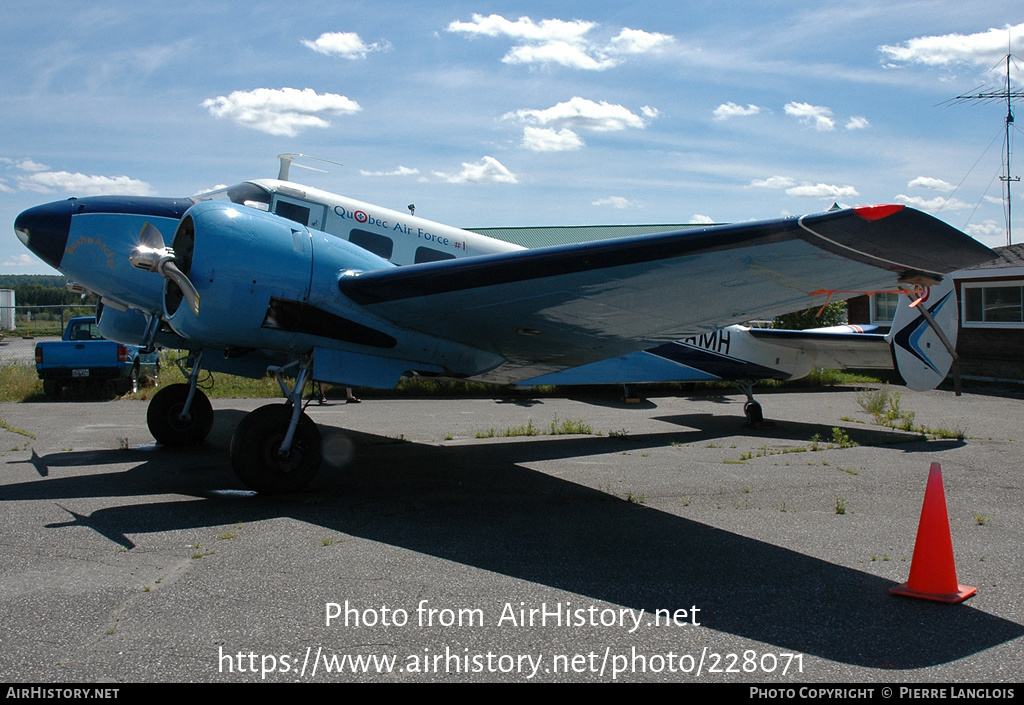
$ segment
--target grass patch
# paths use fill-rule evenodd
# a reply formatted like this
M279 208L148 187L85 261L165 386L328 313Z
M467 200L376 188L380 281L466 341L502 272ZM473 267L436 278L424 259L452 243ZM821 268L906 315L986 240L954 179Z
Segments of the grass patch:
M593 435L592 427L581 420L571 420L567 419L560 422L556 414L551 422L550 431L550 435Z
M32 440L36 440L36 436L28 431L10 426L1 416L0 418L0 428L16 434L21 435Z
M475 437L480 438L505 437L535 436L540 435L540 430L533 423L531 419L524 425L509 427L502 431L499 431L494 428L476 432Z
M858 444L850 439L849 435L842 429L838 427L833 427L832 432L832 443L840 448L845 448L856 447Z
M33 397L42 395L42 384L38 377L34 364L5 364L0 366L0 402L21 402Z
M901 402L902 392L890 390L888 383L877 389L864 390L858 394L857 401L860 406L870 413L878 424L892 428L907 431L916 431L915 420L915 412L907 410L901 408Z
M524 425L509 427L503 430L493 428L475 431L475 438L512 437L547 435L593 435L594 433L590 425L581 420L561 420L555 415L545 435L540 427L534 425L531 419Z
M959 426L952 428L942 426L935 428L915 424L915 412L901 408L902 392L890 390L887 384L877 389L864 390L858 394L857 403L872 415L877 424L904 431L917 433L928 439L951 439L961 441L966 439L966 429Z

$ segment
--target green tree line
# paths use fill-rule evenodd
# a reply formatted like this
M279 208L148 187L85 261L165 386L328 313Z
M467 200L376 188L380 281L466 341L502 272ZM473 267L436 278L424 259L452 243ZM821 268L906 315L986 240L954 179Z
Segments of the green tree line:
M18 275L2 274L0 278L0 289L12 289L15 293L15 303L17 307L70 305L81 306L94 306L97 302L97 296L90 294L84 297L66 289L66 278L58 275Z

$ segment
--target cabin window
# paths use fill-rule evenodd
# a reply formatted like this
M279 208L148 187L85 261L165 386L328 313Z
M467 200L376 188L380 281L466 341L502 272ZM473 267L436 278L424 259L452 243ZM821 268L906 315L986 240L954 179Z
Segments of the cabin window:
M455 259L455 255L426 247L418 247L415 252L414 263L421 263Z
M211 200L228 201L266 212L270 210L272 194L258 185L247 182L227 188L201 193L194 197L197 202Z
M309 226L310 208L281 200L275 204L275 213L280 216L298 223L305 226Z
M390 260L393 253L394 244L392 238L375 233L359 229L352 229L348 238L350 242L382 258Z
M990 282L986 283L963 283L962 288L962 320L964 325L970 327L1024 327L1024 282Z

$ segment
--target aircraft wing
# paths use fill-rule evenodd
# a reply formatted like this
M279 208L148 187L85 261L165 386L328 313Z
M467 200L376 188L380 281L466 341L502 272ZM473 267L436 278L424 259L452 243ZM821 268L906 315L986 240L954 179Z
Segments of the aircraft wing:
M900 206L874 206L780 220L739 224L537 249L366 272L341 278L339 290L366 311L401 326L497 355L507 362L479 378L506 383L641 350L697 333L756 318L768 318L809 306L813 291L865 291L892 288L899 281L939 280L945 273L993 258L991 251L951 226L921 212Z

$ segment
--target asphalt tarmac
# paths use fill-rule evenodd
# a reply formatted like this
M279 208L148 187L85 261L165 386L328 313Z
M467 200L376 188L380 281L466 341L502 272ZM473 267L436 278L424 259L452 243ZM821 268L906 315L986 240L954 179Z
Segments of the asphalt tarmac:
M967 437L926 440L875 425L852 389L760 393L772 430L742 427L742 398L734 394L657 398L632 405L609 399L372 400L307 407L324 434L325 463L310 492L269 498L245 490L231 471L227 450L232 430L245 413L267 401L216 400L217 418L208 442L195 449L156 448L145 425L146 402L0 404L0 544L0 682L405 682L538 681L820 684L1015 683L1024 675L1022 402L1018 396L902 392L900 411L914 411L914 423ZM941 464L958 581L978 588L977 595L956 606L893 596L888 589L908 579L930 463ZM549 435L567 420L590 426L590 434ZM477 438L532 424L543 435Z

